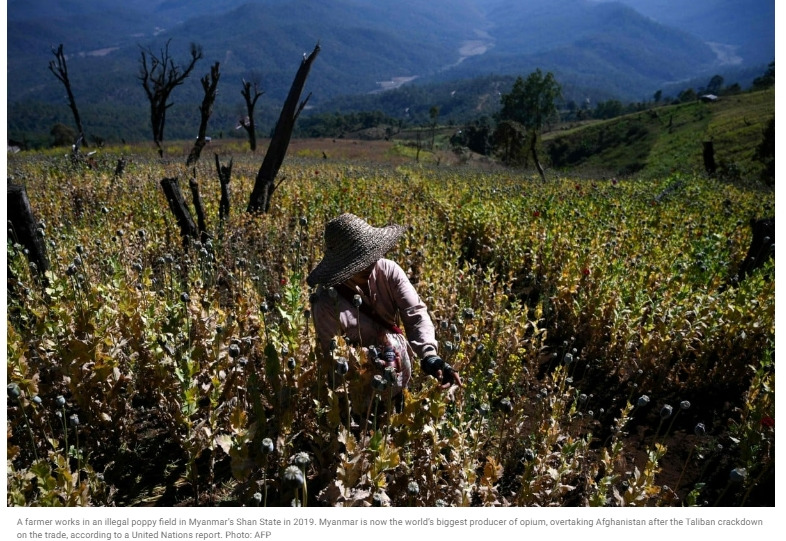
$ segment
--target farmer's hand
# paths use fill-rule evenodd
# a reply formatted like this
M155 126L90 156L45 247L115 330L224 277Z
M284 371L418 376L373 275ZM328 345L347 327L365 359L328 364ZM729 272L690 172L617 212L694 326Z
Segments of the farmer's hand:
M436 378L441 383L441 387L446 389L454 385L462 386L462 382L458 372L454 370L451 366L438 356L432 355L421 360L421 369L426 373Z

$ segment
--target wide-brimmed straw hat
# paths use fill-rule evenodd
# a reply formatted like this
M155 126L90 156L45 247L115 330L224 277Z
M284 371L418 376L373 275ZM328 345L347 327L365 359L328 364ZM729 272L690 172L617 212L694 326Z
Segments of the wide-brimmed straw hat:
M326 225L324 235L324 257L307 277L307 283L312 287L318 284L328 287L337 285L373 264L394 247L405 228L398 225L391 225L383 227L374 227L354 214L346 213L329 221Z

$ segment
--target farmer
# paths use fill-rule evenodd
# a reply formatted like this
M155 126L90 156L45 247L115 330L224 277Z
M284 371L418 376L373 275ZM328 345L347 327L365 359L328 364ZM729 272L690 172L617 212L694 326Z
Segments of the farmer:
M415 356L421 359L421 369L438 380L443 388L462 384L459 374L438 356L435 329L426 307L401 267L383 256L393 248L404 231L403 226L374 227L353 214L345 213L327 223L324 234L324 257L307 277L307 284L318 289L312 299L312 311L320 344L326 357L330 357L332 343L337 336L343 336L349 344L361 347L368 356L368 360L382 371L392 365L396 376L392 384L401 389L406 387L411 377L411 363ZM397 325L403 323L405 335Z

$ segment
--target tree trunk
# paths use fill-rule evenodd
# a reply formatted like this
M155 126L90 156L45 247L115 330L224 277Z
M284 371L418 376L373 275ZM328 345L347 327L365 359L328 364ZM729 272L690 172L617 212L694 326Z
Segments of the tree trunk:
M189 182L189 186L192 194L192 198L197 218L197 223L201 242L206 243L209 237L206 226L206 220L198 183L194 177Z
M88 147L87 141L84 137L84 132L82 123L71 87L70 80L68 74L66 59L63 50L63 43L56 49L51 49L56 58L56 62L50 60L49 69L64 85L71 110L73 114L78 133L77 138L82 138L84 146Z
M114 174L116 178L119 178L123 176L127 162L128 161L124 158L126 157L122 157L118 159Z
M246 131L248 135L250 150L254 152L257 146L254 113L256 102L263 93L259 91L257 83L253 83L253 96L252 93L252 83L244 80L242 80L243 88L240 95L243 95L246 105L247 115L246 119L242 119L240 124Z
M775 233L775 217L766 219L751 220L752 236L751 242L746 256L739 268L737 282L742 281L747 276L757 269L763 266L770 258L774 257Z
M228 187L230 181L233 162L231 158L228 166L222 166L220 163L218 154L215 155L216 168L220 183L221 195L219 206L219 220L222 222L230 216L230 203Z
M217 61L211 68L210 74L203 77L201 81L203 87L204 93L203 101L199 109L201 116L199 131L195 142L186 162L187 167L198 162L202 150L206 144L206 139L207 125L212 112L217 93L217 85L220 77L219 64Z
M706 171L709 176L714 176L717 168L714 156L714 145L712 141L704 141L703 144L703 156L704 166Z
M174 215L179 225L184 247L187 247L189 238L198 238L198 229L186 204L179 186L178 178L163 178L160 183L167 199L170 209Z
M37 231L39 227L34 215L25 187L21 185L9 184L7 188L7 205L8 219L13 230L9 233L13 239L27 249L28 260L35 265L35 271L39 277L43 277L45 273L50 267L43 238L38 236Z
M547 182L544 170L539 160L537 153L537 132L533 132L531 140L531 144L530 148L536 168L543 182Z
M248 212L268 212L272 195L276 187L275 182L276 177L285 157L295 123L310 97L310 93L298 107L298 102L311 67L320 50L318 43L311 54L304 57L293 82L283 107L271 141L265 157L256 178L247 209Z

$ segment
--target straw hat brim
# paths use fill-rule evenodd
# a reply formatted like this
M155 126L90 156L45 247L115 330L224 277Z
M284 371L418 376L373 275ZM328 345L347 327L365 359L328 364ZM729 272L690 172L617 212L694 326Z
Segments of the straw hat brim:
M347 280L357 273L367 268L383 257L394 247L405 230L403 226L393 225L382 227L373 227L358 217L350 214L345 214L327 224L325 232L325 252L323 258L307 277L307 283L313 287L320 283L326 287L334 286Z

